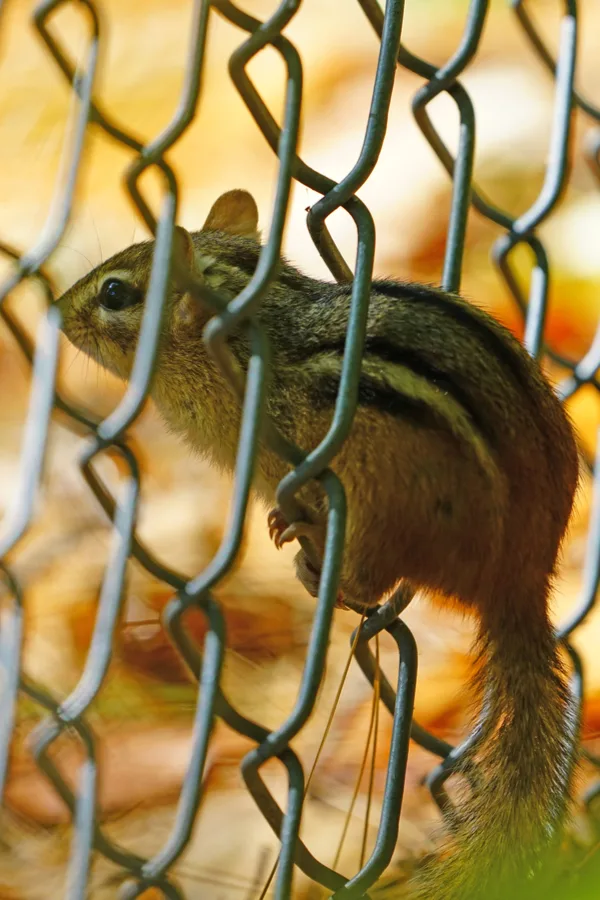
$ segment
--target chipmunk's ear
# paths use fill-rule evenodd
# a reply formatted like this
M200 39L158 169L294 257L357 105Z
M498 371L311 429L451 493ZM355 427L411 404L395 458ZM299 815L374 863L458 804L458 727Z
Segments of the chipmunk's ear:
M192 270L194 269L194 246L192 237L188 231L181 226L176 225L174 229L173 238L173 251L174 255L178 255L181 260Z
M259 239L258 227L258 212L256 204L253 198L247 191L237 189L222 194L214 203L203 226L202 231L222 231L237 235Z
M173 257L179 259L195 276L199 275L196 255L192 236L184 227L176 225L174 229L173 238ZM179 295L175 308L173 322L176 327L188 327L195 324L199 314L199 305L195 298L189 292Z

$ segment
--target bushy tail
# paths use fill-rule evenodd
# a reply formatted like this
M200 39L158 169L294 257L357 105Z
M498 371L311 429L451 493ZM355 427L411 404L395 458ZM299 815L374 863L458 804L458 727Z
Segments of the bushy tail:
M521 586L519 590L484 612L479 641L479 670L474 682L479 694L491 698L494 729L485 744L472 752L482 777L482 784L458 806L459 821L447 849L417 878L414 896L422 900L518 900L536 893L532 885L538 882L559 836L567 809L575 764L577 719L546 612L546 590L526 597Z

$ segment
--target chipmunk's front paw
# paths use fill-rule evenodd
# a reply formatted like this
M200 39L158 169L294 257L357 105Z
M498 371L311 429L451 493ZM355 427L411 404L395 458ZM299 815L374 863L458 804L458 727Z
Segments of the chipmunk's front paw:
M300 537L307 537L313 544L318 552L322 554L324 547L324 532L322 526L303 521L297 521L289 524L280 509L277 507L269 512L267 521L271 538L279 550L284 544L292 541Z

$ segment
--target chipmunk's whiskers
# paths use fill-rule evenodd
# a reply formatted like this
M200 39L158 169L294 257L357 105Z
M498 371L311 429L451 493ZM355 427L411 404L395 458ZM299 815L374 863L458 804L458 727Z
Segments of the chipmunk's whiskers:
M73 346L74 346L76 351L72 359L67 368L66 373L68 374L71 368L75 362L79 357L82 351L82 347L80 345L73 342Z
M101 264L104 262L102 250L101 243L99 236L99 234L95 220L90 209L90 214L96 235Z
M100 365L103 369L107 368L103 355L100 342L95 335L93 339L94 345L94 355L95 361L100 364L97 369L97 384L99 381Z
M69 246L65 244L60 244L60 249L66 249L77 254L85 260L89 265L92 270L94 266L90 259L81 251L76 248Z

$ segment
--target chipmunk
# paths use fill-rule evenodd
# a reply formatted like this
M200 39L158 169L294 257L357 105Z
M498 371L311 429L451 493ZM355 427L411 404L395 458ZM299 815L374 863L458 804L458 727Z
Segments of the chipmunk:
M567 810L574 765L572 704L548 611L549 590L578 484L578 456L573 428L552 389L520 342L491 316L460 297L427 286L377 279L372 285L356 413L350 435L331 464L343 483L347 498L347 520L340 588L342 597L369 608L404 581L473 613L478 618L477 669L472 684L494 725L483 746L472 749L483 774L483 785L465 798L445 852L415 880L414 896L436 900L502 896L512 878L525 879L560 832ZM311 279L283 259L257 313L270 341L272 357L266 410L280 432L306 450L313 449L327 433L340 381L352 286ZM159 357L150 393L169 426L222 469L233 469L241 418L239 402L201 340L210 312L174 283L167 294ZM118 253L75 284L59 300L67 339L125 380L130 375L151 267L154 242L143 242ZM257 205L246 191L230 191L216 200L200 232L176 228L176 246L198 278L230 299L240 293L255 271L260 251ZM302 490L303 522L288 523L275 507L268 524L278 546L305 534L322 552L327 504L317 481ZM257 462L256 491L271 506L277 486L290 467L263 445ZM298 577L315 596L320 575L301 551L296 558ZM249 359L249 343L243 328L229 337L229 346L243 370Z

